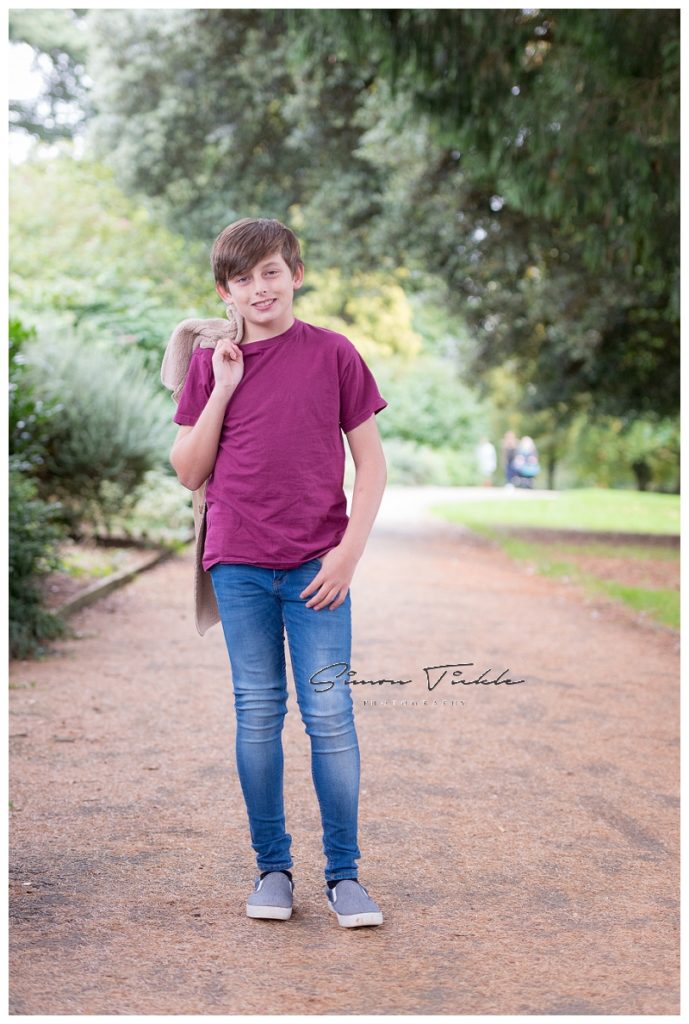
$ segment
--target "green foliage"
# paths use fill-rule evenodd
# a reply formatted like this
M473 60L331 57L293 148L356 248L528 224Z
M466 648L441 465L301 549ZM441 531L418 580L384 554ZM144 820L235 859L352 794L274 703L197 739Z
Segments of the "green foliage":
M486 417L490 398L499 408L482 426L495 442L507 426L534 436L550 471L565 481L671 489L678 486L676 420L679 397L678 255L679 19L676 11L274 10L187 9L160 16L155 11L13 12L12 36L56 55L67 75L87 62L99 113L91 119L87 146L107 158L128 190L146 195L146 205L123 198L109 173L89 162L42 161L13 175L12 300L24 320L55 330L76 324L89 343L112 337L147 350L149 374L157 377L162 341L181 316L214 314L206 252L214 232L239 215L279 216L303 238L308 278L295 308L298 315L348 333L367 358L433 351L480 392ZM406 394L379 419L388 440L393 416L401 445L440 451L438 416L423 399L417 436L415 404L427 364L419 363ZM451 446L468 453L475 443L454 425ZM509 379L509 403L497 384L503 371ZM163 214L173 231L159 228Z
M337 268L307 272L306 286L295 295L295 314L301 319L344 334L354 343L365 359L395 354L411 357L421 350L423 339L414 331L412 321L413 311L401 284L406 275L402 272L394 276L380 273L354 274L345 278Z
M44 498L59 498L63 506L63 515L73 535L78 536L86 522L100 524L123 507L129 494L143 479L145 473L167 457L170 441L169 407L162 392L155 387L139 353L103 339L99 344L85 342L78 332L64 332L56 336L40 333L26 349L26 373L36 394L49 403L58 399L62 406L59 416L53 418L50 437L45 446L42 463L33 470Z
M10 657L29 658L45 653L45 641L64 635L69 629L63 621L43 608L39 584L41 576L59 567L58 544L64 534L57 521L60 510L57 504L44 502L38 496L36 484L17 469L11 466L9 477L9 521L8 544L9 596L9 639Z
M12 9L9 20L9 38L11 42L28 44L33 48L36 58L40 57L44 83L44 87L40 96L30 101L14 101L10 103L10 123L15 129L19 128L47 142L71 138L82 129L85 121L92 111L89 99L85 71L87 47L83 29L84 12L73 9L30 10Z
M35 330L25 328L19 319L11 319L9 325L9 452L14 468L18 471L29 473L42 462L44 448L50 429L52 417L60 411L59 402L47 403L37 396L25 370L26 364L25 344L35 337Z
M331 61L327 33L308 59L295 64L292 54L294 42L287 30L286 11L222 9L168 11L164 20L153 10L91 12L88 22L95 101L100 112L91 125L89 140L92 151L108 159L126 189L150 196L175 229L192 238L211 238L228 223L242 216L274 216L287 221L302 219L306 258L322 266L331 265L333 240L338 238L341 261L364 255L368 221L376 212L376 189L371 167L353 154L358 135L353 119L359 95L373 71ZM327 222L331 228L324 237L320 228Z
M387 359L371 365L381 392L389 404L381 418L380 427L382 437L393 437L437 448L448 446L457 449L464 448L473 450L485 428L487 409L481 406L475 396L459 378L447 360L424 354L412 360Z
M675 415L679 403L678 254L678 20L676 12L616 11L416 11L337 10L321 13L327 30L339 32L338 59L377 61L378 77L363 95L356 123L363 129L357 155L385 174L378 216L368 232L379 253L393 253L410 265L441 275L454 297L451 308L464 312L477 345L471 371L478 376L511 358L525 386L520 406L533 412L564 404L569 416L585 402L599 414ZM291 16L310 47L316 47L321 24L298 10Z
M30 657L43 652L43 642L64 634L65 624L43 608L40 590L40 576L59 564L57 546L64 532L59 525L60 505L40 500L36 483L28 475L39 470L43 462L44 448L53 418L60 411L59 403L41 400L31 385L26 365L26 346L35 340L35 331L25 328L18 319L9 322L9 446L10 466L9 489L9 634L11 657Z
M668 492L679 492L680 431L678 418L649 415L643 418L631 417L592 416L587 404L579 411L559 401L547 409L535 412L525 408L518 377L507 362L485 377L485 393L489 394L494 411L490 433L492 438L501 437L508 428L519 436L527 434L535 439L545 473L539 480L540 486L567 488L574 487L631 487ZM552 480L548 476L548 469L552 469Z
M384 448L387 466L387 482L393 485L422 486L426 485L447 486L473 486L476 482L476 469L474 452L467 446L456 448L448 446L436 447L394 437L384 439ZM354 484L352 475L350 483Z
M587 257L585 232L545 215L544 209L524 213L510 198L509 183L497 184L472 150L471 161L460 160L460 149L443 149L434 138L430 122L414 117L411 100L401 93L392 101L387 87L377 82L360 108L358 122L364 130L358 152L387 173L380 218L369 232L379 251L387 250L419 274L439 276L446 284L445 308L463 316L475 342L467 365L476 380L510 360L523 385L519 407L534 413L560 404L570 416L584 404L599 414L622 415L628 413L674 415L679 401L678 357L679 335L676 302L677 262L669 266L635 264L631 271L615 261L613 249L606 250L594 267ZM661 244L668 259L675 250L674 221ZM595 225L601 239L608 234L603 226Z
M560 482L575 486L620 487L637 487L641 490L679 492L680 424L677 418L627 420L609 418L593 421L582 415L573 421L568 437L568 447L563 449Z
M283 64L288 42L279 30L268 37L261 12L252 10L169 10L163 20L155 10L93 11L88 20L92 62L102 69L94 78L95 101L104 114L95 121L90 139L100 153L109 152L121 182L130 190L139 191L162 201L167 211L174 210L175 225L182 232L208 238L240 215L284 215L299 157L281 144L287 127L275 97L289 95L291 85ZM278 146L284 159L274 160Z
M107 529L110 535L172 546L188 540L194 531L194 520L189 492L180 486L176 476L162 468L155 468L146 472L140 484L126 496L126 500L118 511L108 518ZM103 489L109 489L112 485L104 482Z
M125 196L113 180L112 172L98 165L62 157L47 161L28 162L12 170L10 178L12 213L10 228L11 275L10 290L12 304L24 319L51 331L76 326L93 345L102 337L115 338L127 345L135 345L148 352L147 365L151 373L159 372L161 339L166 339L177 322L187 316L218 316L210 301L214 296L208 258L209 244L190 243L157 224L151 213Z
M412 327L423 339L423 347L426 354L435 355L455 365L465 384L469 383L468 367L473 353L473 343L467 328L466 319L462 313L449 313L450 297L443 281L416 270L405 273L405 286L407 290L407 299L412 309ZM470 384L475 387L476 381Z
M569 458L573 479L585 481L589 484L612 487L636 485L641 490L667 490L680 493L680 422L674 418L625 421L611 418L593 424L583 418L577 421L572 436L573 451Z
M207 241L225 224L241 215L279 216L301 232L309 269L340 267L347 274L407 267L414 274L442 279L447 313L465 318L476 351L457 353L472 381L510 359L522 385L520 406L534 414L558 406L566 418L585 407L599 415L674 416L678 409L679 296L679 16L675 10L278 10L190 9L166 12L125 10L89 11L82 20L98 115L90 121L89 146L110 160L127 189L144 193L177 233ZM101 310L153 346L158 313L146 287L139 293L122 278Z
M565 234L582 229L587 238L585 263L590 272L613 257L619 272L632 274L637 261L655 272L676 265L679 162L679 12L672 10L438 10L434 9L378 10L347 9L323 12L319 26L310 13L293 12L293 21L313 47L322 27L339 35L339 50L355 62L376 59L380 77L389 81L395 93L409 96L417 111L429 117L437 143L470 155L472 179L491 178L497 193L522 214L561 223ZM673 252L667 253L667 235L674 239Z

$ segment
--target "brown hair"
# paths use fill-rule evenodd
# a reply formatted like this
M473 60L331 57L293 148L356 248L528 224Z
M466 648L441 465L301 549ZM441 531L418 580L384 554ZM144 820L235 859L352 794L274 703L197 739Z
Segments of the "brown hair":
M227 226L215 240L211 254L211 263L216 283L226 287L228 280L251 269L264 258L275 253L281 254L294 276L302 262L299 241L293 232L278 220L263 218L243 218Z

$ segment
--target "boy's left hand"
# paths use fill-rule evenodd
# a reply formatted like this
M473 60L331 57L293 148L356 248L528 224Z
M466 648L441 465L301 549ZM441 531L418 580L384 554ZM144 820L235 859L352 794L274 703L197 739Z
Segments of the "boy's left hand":
M323 564L311 583L298 595L302 598L312 595L306 606L319 610L327 606L331 612L345 601L358 560L345 549L338 545L326 553L321 560Z

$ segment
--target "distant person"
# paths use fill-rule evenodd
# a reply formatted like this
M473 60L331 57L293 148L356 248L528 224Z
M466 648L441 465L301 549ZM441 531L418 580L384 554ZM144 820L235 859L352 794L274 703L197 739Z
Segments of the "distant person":
M514 486L513 478L514 474L513 460L516 452L517 444L517 438L513 431L507 431L504 435L502 441L502 449L503 467L506 481L505 486L510 487Z
M518 486L530 489L533 485L533 480L540 471L537 449L532 438L526 435L520 439L512 460L513 479Z
M493 482L493 475L497 467L497 455L495 447L491 441L485 436L481 438L476 450L477 461L483 486L492 486Z

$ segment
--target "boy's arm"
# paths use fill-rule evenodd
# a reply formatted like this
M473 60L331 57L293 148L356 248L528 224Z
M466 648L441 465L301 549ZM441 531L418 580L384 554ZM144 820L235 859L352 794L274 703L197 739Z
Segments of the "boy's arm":
M349 522L340 543L323 557L321 568L309 585L300 593L300 598L308 598L305 606L319 610L326 607L333 611L342 604L346 598L357 564L362 555L378 511L387 480L387 470L374 413L369 418L346 435L356 467L355 481Z
M227 405L234 391L234 387L216 384L195 425L181 425L170 453L170 461L182 485L192 491L197 490L209 476L215 463L220 435Z
M387 467L375 417L373 413L369 418L346 435L355 465L356 469L349 522L338 547L351 553L357 561L362 557L371 530L378 512L387 481Z

